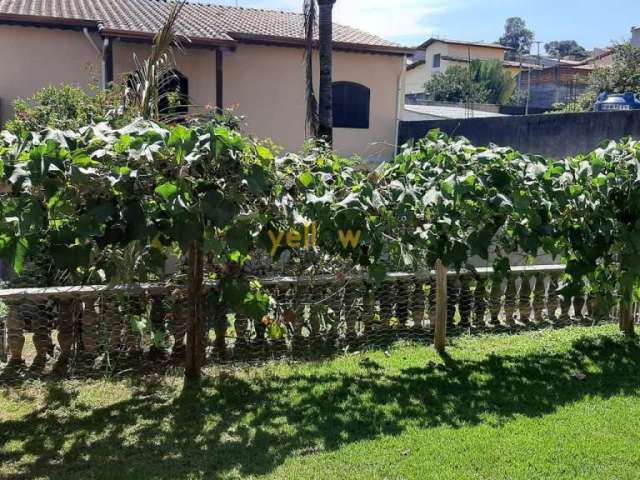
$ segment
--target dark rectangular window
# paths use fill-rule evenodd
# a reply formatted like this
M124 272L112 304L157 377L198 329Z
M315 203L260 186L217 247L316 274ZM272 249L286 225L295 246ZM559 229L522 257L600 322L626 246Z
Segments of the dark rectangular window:
M370 122L370 89L363 85L351 82L335 82L333 85L333 124L334 128L343 128L368 129Z
M441 63L441 54L435 54L433 57L433 68L439 68Z

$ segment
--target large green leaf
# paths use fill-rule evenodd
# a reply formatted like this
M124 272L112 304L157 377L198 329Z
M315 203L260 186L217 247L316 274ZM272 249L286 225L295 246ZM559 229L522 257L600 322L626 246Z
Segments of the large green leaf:
M231 223L231 222L239 212L239 206L231 200L224 197L220 191L214 190L208 190L202 197L201 202L203 215L217 227L222 228Z
M155 192L166 200L169 200L176 196L179 192L179 188L175 183L171 182L167 182L160 185L156 187Z

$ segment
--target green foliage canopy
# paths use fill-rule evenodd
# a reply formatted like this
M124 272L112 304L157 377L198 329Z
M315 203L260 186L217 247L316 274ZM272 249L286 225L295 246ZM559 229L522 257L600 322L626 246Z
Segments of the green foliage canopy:
M89 124L102 122L114 117L120 102L120 89L117 85L113 90L105 91L95 88L93 92L88 93L78 87L67 85L45 87L30 98L17 100L14 104L15 116L5 126L6 130L18 136L25 136L34 131L39 131L46 128L57 128L61 130L77 130ZM124 115L121 120L126 123L130 118Z
M9 261L19 273L31 251L44 251L54 258L57 267L71 272L79 283L109 280L118 275L115 258L134 242L141 246L142 257L138 280L158 277L168 254L183 254L189 242L198 241L205 245L208 252L222 259L235 258L237 250L246 253L255 230L263 225L260 207L272 208L276 202L270 195L273 156L268 150L219 122L205 123L191 129L181 125L167 128L140 119L123 128L115 129L104 122L74 131L47 130L30 134L26 140L4 131L0 143L0 180L4 192L0 209L0 256Z
M451 65L442 73L436 73L425 86L426 94L435 101L458 102L505 104L511 99L516 87L516 82L509 72L504 68L500 60L473 60L469 66Z
M474 103L487 103L491 93L483 87L480 83L474 81L468 67L457 65L451 65L442 73L437 73L426 83L425 88L426 94L432 99L436 101L451 102L461 102L468 101Z
M504 68L502 62L498 60L490 60L486 61L478 60L473 60L470 66L472 77L472 81L480 85L483 90L487 92L487 99L488 103L504 105L508 103L515 91L517 85L515 80L509 71Z
M499 43L511 49L512 53L518 55L526 54L530 52L531 47L534 37L534 32L527 28L525 20L519 17L509 17L505 23L505 34L499 39Z
M549 42L544 45L545 50L551 57L557 58L574 57L579 60L586 59L589 55L585 48L580 45L574 40L563 40L559 41L555 41Z
M380 281L389 268L417 269L432 266L438 257L457 270L466 266L474 255L484 258L495 252L494 267L498 276L509 272L508 254L518 251L533 256L546 252L564 258L567 263L567 291L574 292L586 285L612 301L617 286L631 292L640 278L640 167L640 144L630 141L614 143L589 155L557 162L521 154L509 148L476 148L463 139L453 140L435 131L414 146L407 146L395 160L369 173L322 147L276 159L268 147L243 135L222 120L167 127L140 119L118 130L103 122L71 132L49 129L21 138L5 131L0 137L0 255L19 272L32 252L45 252L81 283L118 278L118 264L114 259L135 244L140 252L137 280L158 278L167 255L182 255L193 241L200 244L221 283L221 300L257 319L267 311L269 300L258 284L243 274L243 263L259 249L271 250L270 231L283 231L313 222L318 227L318 249L323 254L352 262ZM339 231L361 231L361 242L354 248L345 248L339 240ZM283 244L277 253L278 258L292 247Z

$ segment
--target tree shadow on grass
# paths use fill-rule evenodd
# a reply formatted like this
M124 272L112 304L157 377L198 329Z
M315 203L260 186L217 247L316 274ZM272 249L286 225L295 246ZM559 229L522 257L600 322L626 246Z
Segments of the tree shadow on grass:
M52 396L60 408L74 404L64 419L45 408L17 421L5 422L0 431L0 464L7 465L20 461L24 455L31 455L37 460L24 464L20 474L8 475L8 479L29 478L47 474L52 478L140 479L147 478L178 478L201 475L205 478L269 474L292 455L302 455L319 450L334 450L345 444L403 432L409 427L426 427L474 425L485 422L488 415L502 423L515 415L538 417L588 396L610 397L614 395L640 393L640 344L636 341L605 337L579 340L569 351L561 353L538 352L520 356L491 356L475 361L445 357L443 366L434 364L391 371L370 360L363 361L356 372L338 373L319 369L317 374L285 376L262 375L255 378L228 376L205 380L200 386L186 386L178 398L166 398L152 390L106 408L85 411L75 399L53 390ZM583 381L576 378L575 373L590 370Z

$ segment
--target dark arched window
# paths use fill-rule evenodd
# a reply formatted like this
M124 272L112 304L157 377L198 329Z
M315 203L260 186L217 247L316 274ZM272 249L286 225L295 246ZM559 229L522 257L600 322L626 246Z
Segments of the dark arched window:
M189 79L177 70L173 70L160 85L159 112L164 115L179 116L188 114L189 96Z
M352 82L335 82L333 85L333 124L334 128L343 128L368 129L370 121L370 89L363 85Z

